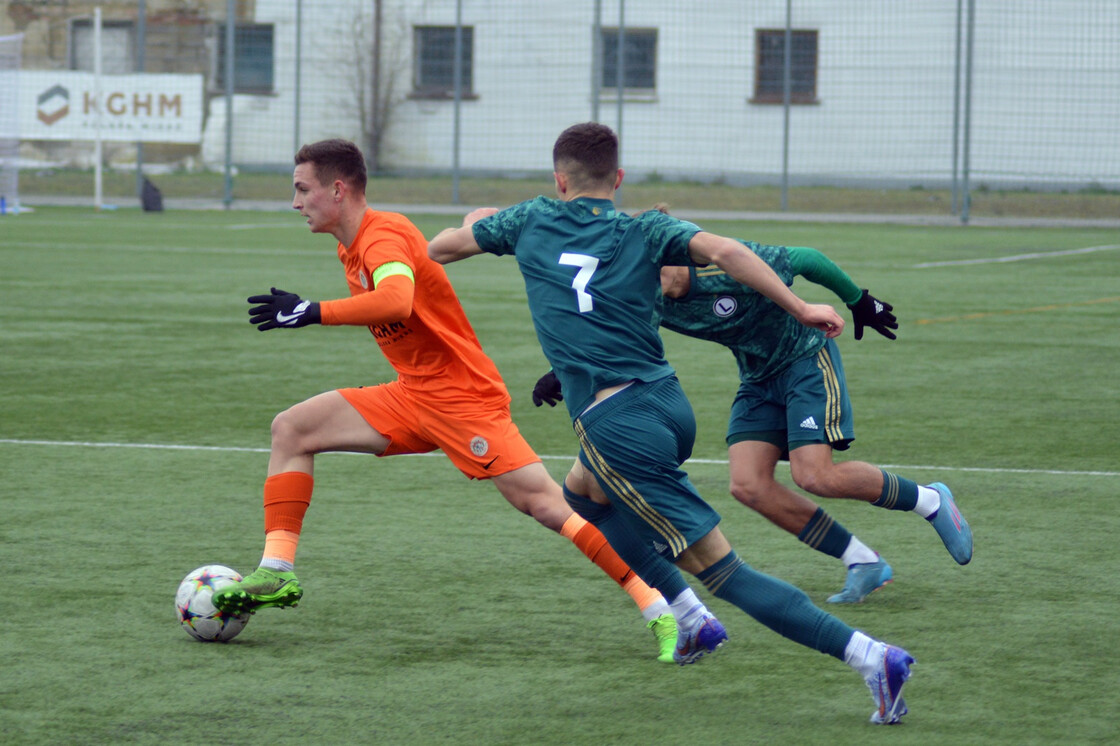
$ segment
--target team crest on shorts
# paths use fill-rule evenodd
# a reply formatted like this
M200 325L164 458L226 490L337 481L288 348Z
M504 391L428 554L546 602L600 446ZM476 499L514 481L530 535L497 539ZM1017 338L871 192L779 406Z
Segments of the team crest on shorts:
M737 301L734 297L728 296L721 296L713 302L712 310L717 317L724 318L731 316L736 312L738 305Z
M369 289L369 280L367 275L365 271L361 270L359 273L359 277L360 283L363 288L367 290Z
M488 451L489 447L488 441L484 438L480 436L475 436L470 442L470 448L472 453L479 457L485 456Z

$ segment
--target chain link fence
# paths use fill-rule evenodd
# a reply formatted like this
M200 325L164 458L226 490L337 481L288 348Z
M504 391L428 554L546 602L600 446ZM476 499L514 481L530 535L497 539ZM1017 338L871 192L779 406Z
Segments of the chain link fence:
M56 138L58 101L44 100L51 74L94 70L98 50L104 91L134 73L192 76L186 83L201 89L194 142L118 139L105 142L101 158L108 168L127 172L221 175L226 203L237 200L252 173L290 174L292 152L305 142L338 135L360 143L375 174L437 177L448 182L437 198L457 203L460 179L548 175L552 141L570 123L596 118L619 131L628 182L687 182L781 189L783 209L798 209L786 196L803 187L952 191L943 209L967 215L976 190L1023 189L1044 192L1107 192L1120 189L1120 8L1116 0L911 0L668 1L578 0L556 3L539 0L246 0L107 2L0 2L0 35L23 35L19 163L25 172L92 166L90 137ZM111 127L137 114L126 104L114 109L106 103L98 128ZM202 196L213 196L214 182L197 179ZM100 31L92 23L93 6L101 7ZM71 116L86 102L69 99Z

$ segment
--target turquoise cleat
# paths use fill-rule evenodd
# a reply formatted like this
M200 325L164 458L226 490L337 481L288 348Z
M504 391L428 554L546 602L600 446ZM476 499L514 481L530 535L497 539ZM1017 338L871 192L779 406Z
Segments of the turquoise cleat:
M828 603L860 603L872 592L892 582L893 574L891 566L880 558L877 562L856 564L849 567L845 585L842 591L828 598Z
M957 507L950 489L944 483L936 482L928 485L940 494L941 501L939 509L927 519L934 527L950 554L958 564L965 565L971 560L973 551L973 541L971 529Z

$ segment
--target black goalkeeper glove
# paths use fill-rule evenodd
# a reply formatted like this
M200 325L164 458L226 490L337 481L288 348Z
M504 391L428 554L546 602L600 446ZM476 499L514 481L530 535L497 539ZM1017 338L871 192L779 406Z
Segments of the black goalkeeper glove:
M862 337L864 325L870 327L889 339L894 340L897 336L890 330L899 328L896 317L891 313L893 306L870 295L867 289L863 289L861 296L855 303L848 306L851 310L854 324L854 338L859 341Z
M320 308L319 303L301 299L299 295L271 287L271 294L250 296L247 300L249 304L260 304L249 308L250 322L258 326L259 332L275 328L296 328L321 323Z
M551 370L538 380L534 387L532 394L533 403L539 408L545 402L552 408L558 402L563 400L561 385L554 372Z

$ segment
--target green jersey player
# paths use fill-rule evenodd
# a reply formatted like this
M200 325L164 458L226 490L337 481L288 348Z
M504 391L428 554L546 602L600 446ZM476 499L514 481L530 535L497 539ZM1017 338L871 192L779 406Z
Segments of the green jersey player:
M717 267L662 267L658 311L660 325L675 332L725 345L737 360L740 383L732 408L727 434L732 496L815 549L842 560L848 569L844 588L827 600L833 603L857 603L893 579L892 567L810 499L775 480L777 461L789 460L794 483L819 497L859 499L892 510L917 512L931 523L958 564L966 564L972 556L972 532L956 506L950 489L940 482L925 486L860 461L833 462L833 450L846 450L854 437L851 409L841 356L835 342L816 330L798 323L769 299L735 281ZM865 325L893 340L898 325L890 306L861 289L836 264L814 248L761 245L744 241L789 286L799 275L834 292L852 310L858 341ZM550 373L541 378L534 390L534 403L554 402L560 398L560 381Z
M904 650L872 638L816 607L802 590L748 566L734 551L718 527L719 515L700 496L681 467L692 451L696 420L671 367L666 363L653 320L661 266L713 265L768 297L800 321L833 337L842 332L843 321L829 305L805 303L761 260L738 242L656 212L635 218L614 210L613 197L624 176L618 165L618 137L605 125L585 122L563 131L553 147L557 200L539 198L503 211L485 210L468 213L461 228L445 229L428 244L429 256L444 264L485 252L515 256L525 281L531 315L543 350L569 397L568 408L581 447L578 459L565 483L565 494L575 511L597 526L634 571L668 600L678 624L677 661L688 664L724 644L726 631L689 588L674 565L694 575L712 592L783 636L848 663L863 676L877 705L872 722L894 724L908 711L900 693L914 659ZM580 494L588 474L592 474L599 492Z

